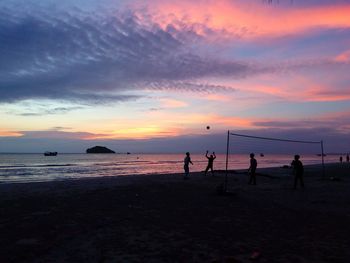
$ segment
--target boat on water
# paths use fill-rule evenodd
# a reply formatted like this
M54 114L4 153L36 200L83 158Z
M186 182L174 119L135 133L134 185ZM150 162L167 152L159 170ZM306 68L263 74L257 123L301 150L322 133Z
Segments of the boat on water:
M57 152L52 152L46 151L44 154L44 156L56 156L57 154Z

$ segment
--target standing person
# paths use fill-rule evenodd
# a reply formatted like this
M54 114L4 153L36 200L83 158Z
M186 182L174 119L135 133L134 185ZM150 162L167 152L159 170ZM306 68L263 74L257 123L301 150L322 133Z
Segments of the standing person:
M188 152L186 152L186 157L184 159L184 170L185 172L184 179L188 179L189 177L189 166L190 162L193 166L193 164L190 157L190 153Z
M208 151L206 151L206 155L205 155L208 160L208 164L205 170L205 176L206 176L209 169L211 169L212 176L214 176L213 165L213 163L216 158L215 152L213 152L213 154L208 157Z
M299 179L302 188L304 188L304 183L303 179L304 169L302 162L298 159L300 159L300 156L295 154L294 159L291 164L291 165L294 169L294 189L298 188L297 187L297 183Z
M343 161L343 157L341 155L339 158L339 162L342 163Z
M253 157L255 156L254 153L251 153L250 156L250 167L248 169L248 173L250 173L250 175L249 184L253 184L256 185L256 176L257 160Z
M346 161L349 162L349 158L350 160L349 155L350 154L347 154L346 157Z

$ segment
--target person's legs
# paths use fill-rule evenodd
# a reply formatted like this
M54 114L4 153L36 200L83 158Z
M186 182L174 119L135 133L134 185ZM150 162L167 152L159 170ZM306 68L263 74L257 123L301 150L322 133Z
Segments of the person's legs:
M214 175L214 171L212 166L210 167L212 175L213 177Z
M255 169L252 169L251 173L252 179L252 184L256 185L256 176Z
M184 179L187 179L189 176L189 167L188 166L184 166L185 174Z
M205 170L205 176L206 176L209 169L209 166L207 166Z

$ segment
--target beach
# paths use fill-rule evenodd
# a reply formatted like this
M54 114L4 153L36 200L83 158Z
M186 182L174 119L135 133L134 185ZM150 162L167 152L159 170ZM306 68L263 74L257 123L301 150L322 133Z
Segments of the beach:
M217 189L225 180L225 171L216 172L213 178L210 173L205 177L202 172L190 173L190 180L183 180L183 174L161 174L92 178L46 182L0 184L0 262L251 262L255 260L261 262L350 262L350 190L350 163L339 164L326 164L324 176L321 165L305 166L305 189L293 189L293 176L290 168L258 168L257 185L248 185L248 177L244 170L230 171L228 175L227 194L218 194Z

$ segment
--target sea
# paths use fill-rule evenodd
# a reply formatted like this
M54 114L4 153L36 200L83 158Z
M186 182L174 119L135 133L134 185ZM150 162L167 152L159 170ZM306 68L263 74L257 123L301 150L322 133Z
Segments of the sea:
M0 184L9 183L19 183L40 182L73 179L112 176L145 175L154 174L183 173L183 166L184 154L59 154L56 156L45 156L42 154L0 154ZM293 155L279 154L265 154L256 156L258 163L258 168L267 167L277 167L290 164L293 158ZM249 155L245 154L230 154L228 160L228 170L243 169L249 168ZM191 154L191 158L193 163L190 167L190 171L202 171L206 168L207 160L203 154ZM314 154L301 155L301 159L304 165L321 163L321 157ZM214 169L219 170L225 170L226 166L226 154L218 154L214 162ZM324 156L325 163L337 162L340 156Z

